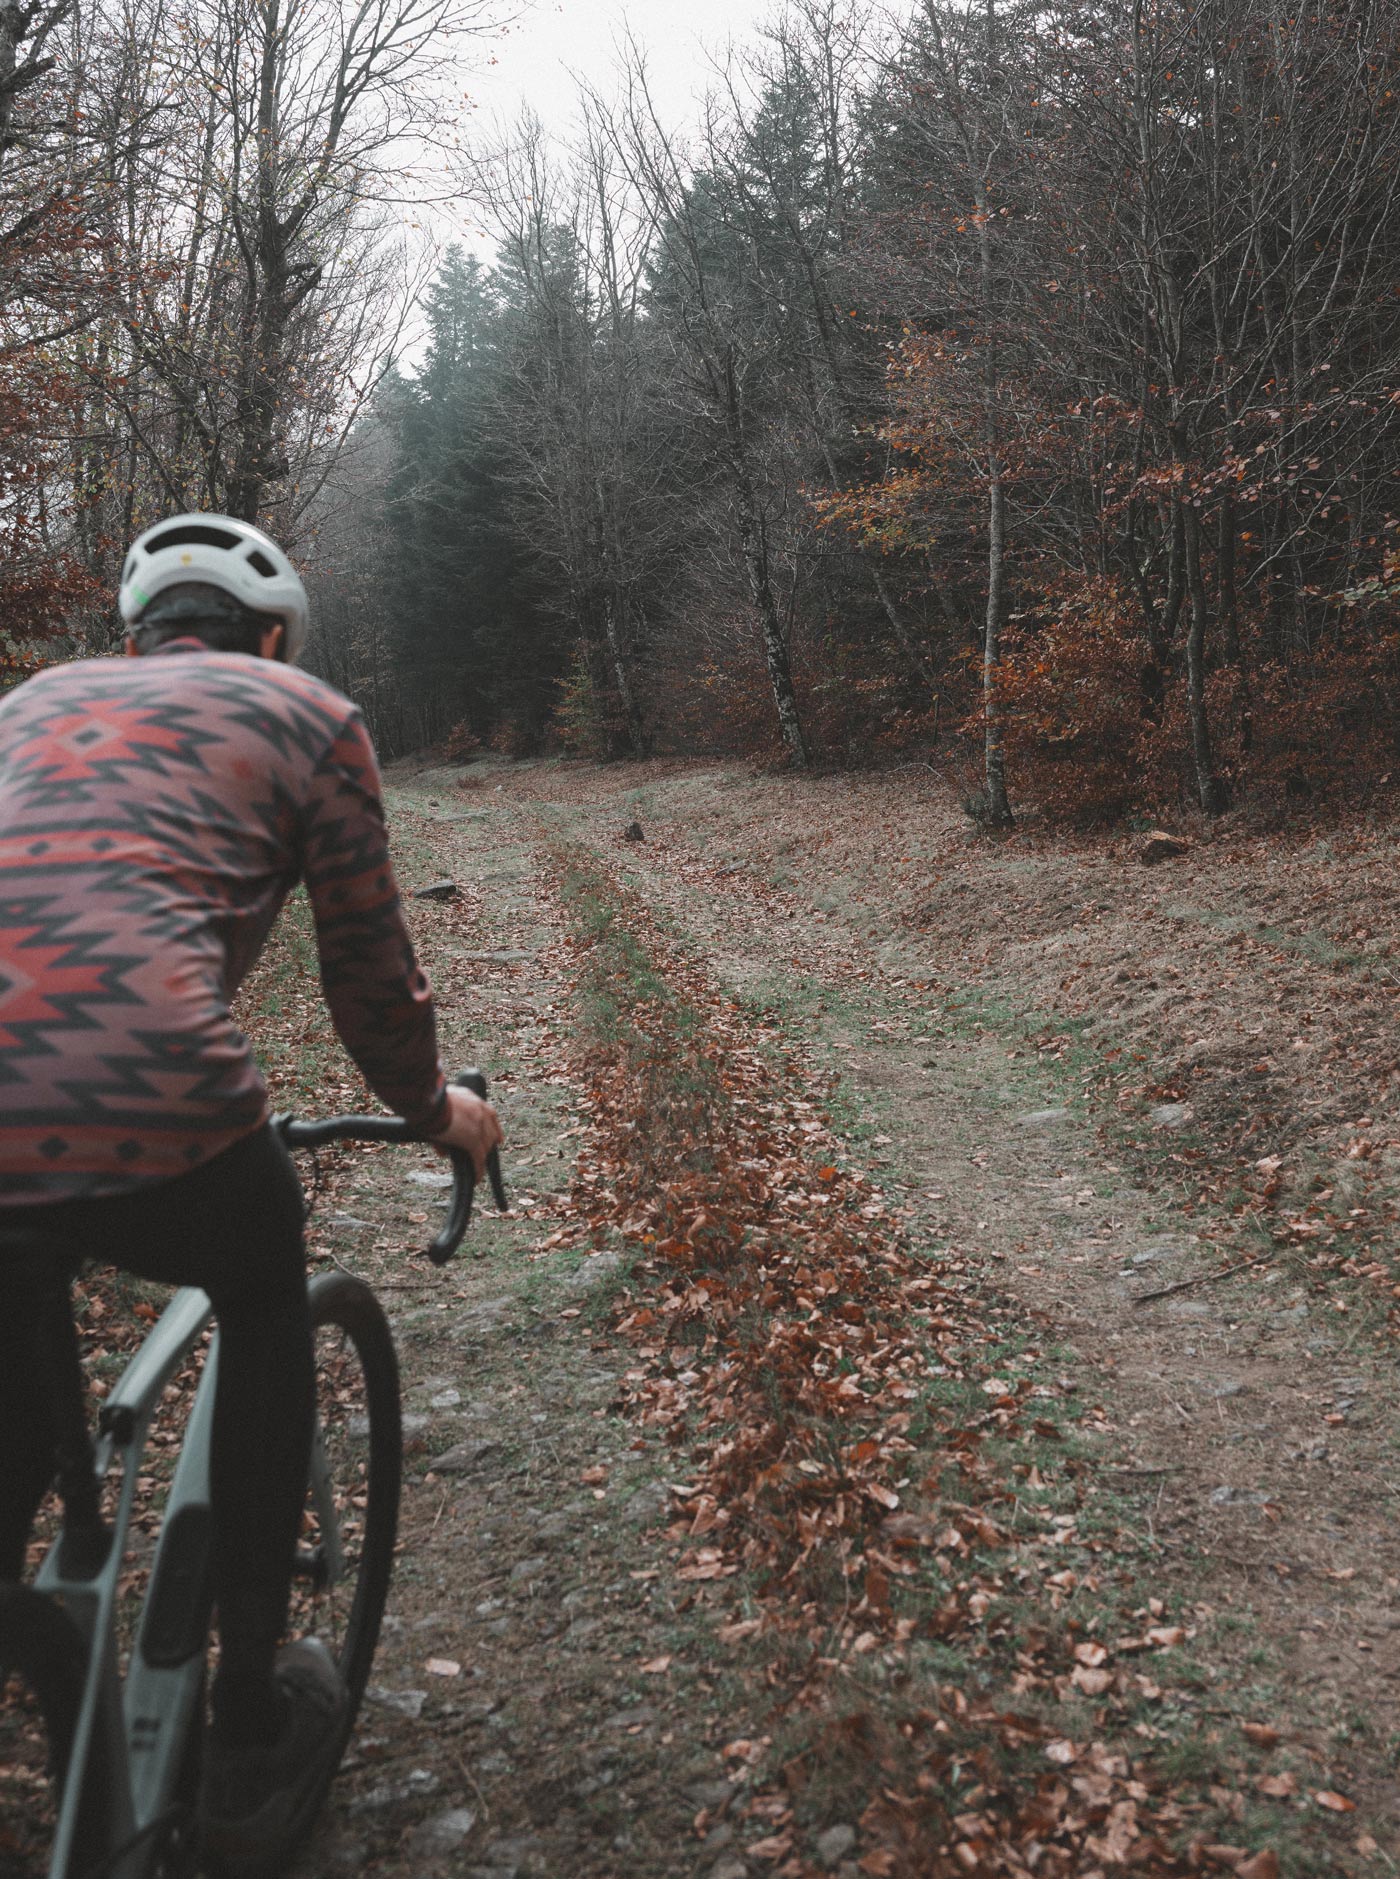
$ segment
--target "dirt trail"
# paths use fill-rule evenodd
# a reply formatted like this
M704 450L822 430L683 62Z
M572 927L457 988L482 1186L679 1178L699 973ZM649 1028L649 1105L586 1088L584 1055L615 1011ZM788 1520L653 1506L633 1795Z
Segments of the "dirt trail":
M404 1376L408 1481L395 1591L370 1697L335 1807L304 1864L308 1874L362 1871L488 1875L670 1871L695 1809L714 1797L715 1763L675 1680L636 1675L638 1653L671 1619L648 1536L669 1505L646 1454L630 1449L631 1432L608 1415L625 1353L595 1330L611 1271L608 1261L560 1270L524 1257L562 1218L577 1128L556 1040L563 994L554 953L557 913L539 901L530 856L496 818L485 842L480 818L459 826L414 791L420 814L400 800L401 871L414 886L448 872L465 888L464 909L417 904L420 946L436 980L447 1058L487 1063L510 1130L509 1176L516 1217L478 1216L458 1264L440 1274L408 1262L442 1199L434 1157L374 1156L346 1163L321 1211L317 1243L377 1284L392 1315Z
M541 865L540 832L595 852L727 986L783 1027L850 1152L899 1203L914 1243L989 1306L1036 1392L1072 1405L1082 1442L1071 1515L1045 1513L1069 1572L1102 1587L1106 1639L1155 1599L1180 1615L1185 1642L1159 1653L1130 1728L1215 1810L1200 1870L1226 1870L1268 1847L1289 1873L1395 1871L1400 1842L1392 1705L1400 1670L1400 1568L1390 1559L1395 1491L1391 1353L1356 1301L1323 1294L1299 1259L1257 1237L1232 1255L1115 1129L1114 1091L1097 1098L1071 1039L988 997L983 960L950 958L878 902L879 866L848 848L850 791L814 785L793 828L768 817L776 786L714 769L638 775L522 767L397 777L393 805L406 886L449 875L463 899L413 903L415 924L444 1009L447 1053L500 1067L516 1214L477 1222L466 1257L442 1276L403 1259L436 1202L431 1161L376 1155L339 1162L317 1223L318 1244L380 1285L397 1324L411 1422L403 1557L375 1687L334 1812L306 1859L306 1872L612 1875L619 1879L782 1872L884 1873L836 1776L779 1843L743 1805L774 1722L757 1670L716 1645L711 1616L675 1578L667 1485L684 1466L615 1411L631 1351L608 1325L622 1254L560 1257L548 1243L568 1225L581 1095L565 1069L575 1001L558 900ZM1103 1725L1083 1703L1084 1680L1039 1691L1070 1737ZM1031 1510L1052 1462L1030 1453L1010 1486ZM898 1680L950 1675L947 1659L913 1656ZM1218 1284L1207 1275L1238 1257L1262 1263ZM911 852L913 834L900 829L886 859ZM1148 1136L1176 1152L1178 1122ZM647 839L620 839L635 814Z

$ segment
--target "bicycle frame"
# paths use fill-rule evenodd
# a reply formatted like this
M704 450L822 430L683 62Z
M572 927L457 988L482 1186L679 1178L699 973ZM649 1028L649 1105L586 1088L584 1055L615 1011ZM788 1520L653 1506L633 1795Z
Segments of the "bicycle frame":
M61 1533L36 1574L35 1590L59 1599L89 1647L84 1683L47 1879L88 1879L73 1868L73 1851L95 1739L103 1743L110 1793L102 1797L106 1825L104 1879L150 1879L192 1741L203 1726L203 1686L212 1606L210 1456L219 1341L215 1330L184 1433L124 1680L119 1668L114 1625L116 1602L147 1435L161 1395L213 1319L205 1292L184 1287L174 1294L125 1371L101 1413L94 1465L100 1483L120 1464L121 1484L105 1557L91 1574L66 1570ZM333 1585L347 1568L319 1417L313 1426L309 1484L322 1544L317 1569ZM345 1116L314 1124L274 1118L289 1146L311 1146L338 1139L417 1141L402 1120ZM453 1150L454 1185L448 1222L427 1250L437 1265L451 1258L469 1220L474 1182L470 1157ZM487 1165L498 1207L508 1207L494 1150ZM486 1096L486 1083L478 1071L467 1071L456 1080Z
M99 1481L119 1462L121 1486L106 1559L92 1578L64 1574L62 1535L50 1549L35 1579L36 1590L59 1597L90 1647L84 1689L49 1868L49 1879L83 1879L72 1870L72 1849L94 1735L101 1732L111 1793L105 1798L111 1879L145 1879L161 1849L159 1823L172 1805L193 1731L203 1728L202 1697L212 1602L210 1587L210 1444L218 1362L218 1334L214 1332L186 1427L125 1677L119 1673L114 1632L115 1605L145 1443L160 1397L213 1318L211 1304L202 1290L182 1287L170 1300L103 1408L95 1462ZM321 1567L332 1584L345 1572L335 1501L318 1420L313 1432L309 1481L326 1552Z
M125 1680L119 1675L114 1632L115 1605L147 1432L162 1393L211 1320L212 1309L204 1292L188 1287L177 1291L125 1371L103 1410L95 1463L99 1480L120 1462L121 1486L106 1559L90 1579L65 1575L61 1537L49 1551L35 1580L36 1589L60 1598L89 1645L88 1666L49 1869L49 1879L82 1879L72 1868L72 1849L92 1742L102 1732L111 1790L106 1799L109 1849L131 1848L109 1867L114 1879L144 1879L158 1851L157 1822L173 1800L193 1724L203 1725L200 1709L211 1606L209 1586L209 1445L217 1364L217 1332L213 1337L181 1446Z

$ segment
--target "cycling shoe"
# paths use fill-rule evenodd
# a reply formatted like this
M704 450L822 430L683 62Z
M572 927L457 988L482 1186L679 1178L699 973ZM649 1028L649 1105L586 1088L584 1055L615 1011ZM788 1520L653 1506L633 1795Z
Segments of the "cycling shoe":
M313 1822L338 1765L346 1734L350 1700L344 1683L325 1646L315 1639L303 1639L279 1650L273 1675L284 1705L282 1728L273 1744L231 1748L209 1740L200 1801L201 1853L208 1870L224 1879L258 1879L279 1872Z

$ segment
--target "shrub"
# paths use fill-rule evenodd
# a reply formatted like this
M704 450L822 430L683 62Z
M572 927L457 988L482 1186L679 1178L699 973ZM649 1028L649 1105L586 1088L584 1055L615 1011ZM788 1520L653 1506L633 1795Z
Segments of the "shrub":
M1004 714L1007 764L1018 794L1029 794L1053 818L1085 823L1115 820L1140 805L1145 791L1151 729L1150 648L1140 622L1140 610L1106 578L1068 584L1038 619L1014 621L1005 635L996 691Z

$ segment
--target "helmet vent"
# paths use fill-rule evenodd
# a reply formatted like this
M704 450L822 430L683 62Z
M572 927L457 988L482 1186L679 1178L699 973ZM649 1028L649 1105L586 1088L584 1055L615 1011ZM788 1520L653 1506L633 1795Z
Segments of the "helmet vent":
M245 557L247 561L259 574L270 578L275 577L277 570L267 556L257 549L253 549Z
M162 532L146 541L145 549L151 555L167 548L183 545L203 545L231 551L239 545L240 537L232 532L204 524L184 524Z

